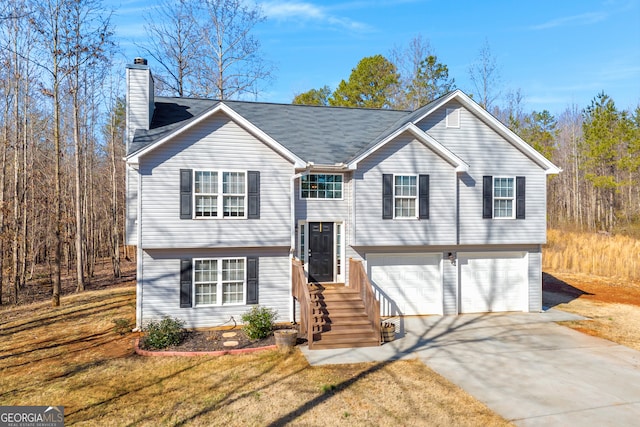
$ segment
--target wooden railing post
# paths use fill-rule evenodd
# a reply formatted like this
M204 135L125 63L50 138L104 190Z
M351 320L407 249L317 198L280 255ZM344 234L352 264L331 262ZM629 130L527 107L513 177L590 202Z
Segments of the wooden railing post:
M380 319L380 309L379 302L376 298L373 288L368 278L361 261L350 258L349 261L349 283L352 288L358 291L364 303L366 312L373 329L377 332L377 336L380 337L381 328Z
M292 260L292 295L298 302L300 306L300 332L307 335L307 340L310 349L312 347L313 337L313 330L312 307L311 305L309 289L307 285L303 267L301 261L294 258Z

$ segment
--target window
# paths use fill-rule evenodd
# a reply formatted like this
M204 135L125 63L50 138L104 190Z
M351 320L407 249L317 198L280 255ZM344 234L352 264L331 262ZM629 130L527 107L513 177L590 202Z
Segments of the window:
M245 172L223 172L223 193L223 215L226 217L245 217Z
M403 175L383 174L382 179L382 219L406 218L423 219L429 219L430 215L429 202L430 175L426 174L412 175Z
M413 175L396 175L394 178L394 210L396 218L416 218L417 183L417 176Z
M218 176L217 172L201 171L195 171L195 187L194 191L195 195L195 207L196 217L216 217L218 210Z
M503 177L483 176L482 205L482 218L487 219L495 218L510 219L526 219L526 177L522 176L510 177Z
M194 188L195 217L219 217L222 211L222 217L231 217L244 218L246 210L246 172L241 172L195 171Z
M306 249L306 223L301 222L300 224L299 222L300 232L300 249L299 258L301 261L303 265L305 261Z
M494 218L514 218L514 202L515 198L514 183L514 178L494 177L493 188L493 210Z
M494 218L514 218L513 210L515 195L513 183L515 178L499 178L495 177L493 180L493 214Z
M194 276L195 298L196 306L207 305L244 304L245 296L246 277L245 258L235 258L233 259L198 259L194 260Z
M309 174L301 177L301 198L318 199L342 199L342 192L343 176L340 174Z

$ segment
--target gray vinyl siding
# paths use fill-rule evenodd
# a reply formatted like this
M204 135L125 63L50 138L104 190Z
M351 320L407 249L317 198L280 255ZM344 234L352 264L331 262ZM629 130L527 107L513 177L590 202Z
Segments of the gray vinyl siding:
M138 304L142 304L142 325L153 319L159 319L166 315L184 320L186 328L209 327L232 324L231 317L241 324L241 316L250 309L252 305L207 306L180 308L180 260L184 258L206 258L259 256L259 305L278 310L277 322L289 322L289 305L291 298L289 275L290 271L288 248L271 248L267 250L253 249L204 250L175 251L165 250L153 250L143 251L144 273L142 279L142 297Z
M435 245L455 244L456 239L455 214L456 174L453 166L409 134L405 133L387 144L361 162L354 173L355 203L354 246ZM383 174L411 175L428 174L430 178L429 219L382 219L382 186Z
M459 174L458 190L459 210L459 244L507 244L544 243L546 238L546 176L543 169L471 112L455 102L451 102L429 116L417 125L471 166L468 173ZM483 177L485 176L526 176L526 220L509 219L482 219L482 193ZM460 128L446 128L445 113L447 108L460 108Z
M167 143L156 148L141 159L140 171L142 176L142 202L143 208L141 226L141 243L143 248L226 247L245 247L288 246L290 242L290 178L293 174L293 165L221 113L211 117L206 121L175 137ZM260 219L215 218L180 220L180 169L230 171L260 171Z
M137 224L138 202L138 172L128 165L126 167L126 206L125 243L128 245L137 245Z
M541 248L539 245L537 249L533 249L528 252L528 266L529 264L528 273L529 289L528 298L528 310L531 312L538 312L542 311L542 253Z

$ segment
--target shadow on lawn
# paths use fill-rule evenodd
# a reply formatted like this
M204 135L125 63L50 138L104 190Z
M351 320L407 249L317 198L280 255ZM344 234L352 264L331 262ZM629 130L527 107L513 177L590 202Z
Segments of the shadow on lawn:
M545 309L554 307L561 304L568 303L584 295L594 295L591 293L583 291L552 275L543 272L543 284L542 288L543 292L543 306Z

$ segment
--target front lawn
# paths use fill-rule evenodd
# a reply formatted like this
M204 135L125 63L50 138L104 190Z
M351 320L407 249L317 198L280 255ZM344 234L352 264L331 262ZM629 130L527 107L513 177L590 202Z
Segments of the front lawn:
M119 335L115 330L114 319L126 319L133 324L135 308L135 288L130 285L63 297L61 308L53 308L47 303L2 308L0 312L0 405L63 405L65 409L65 425L148 425L255 426L274 425L343 425L354 426L445 425L467 426L510 425L485 406L416 360L334 366L310 367L298 350L286 356L275 351L220 357L142 357L134 354L132 345L134 334Z

